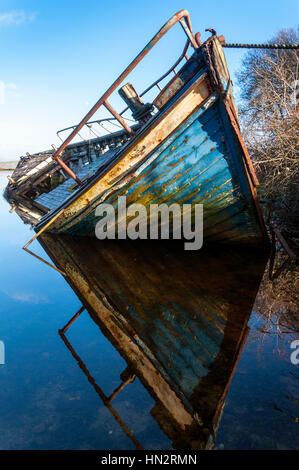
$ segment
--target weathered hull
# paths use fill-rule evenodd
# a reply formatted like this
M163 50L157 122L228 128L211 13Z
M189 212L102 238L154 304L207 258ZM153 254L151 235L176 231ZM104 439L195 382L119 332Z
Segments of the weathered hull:
M151 413L163 430L173 442L174 448L211 448L225 402L226 394L248 332L247 324L266 260L257 250L240 250L230 247L226 249L202 250L193 253L184 251L180 242L173 241L166 244L160 241L141 241L119 240L99 242L83 237L68 237L45 234L39 239L58 268L64 270L66 278L96 323L126 361L129 368L139 378L156 402ZM72 353L80 365L79 359L70 347ZM81 369L86 373L86 366Z
M182 124L176 130L163 144L159 146L150 157L150 161L140 167L135 173L133 178L106 198L99 197L99 200L113 205L117 214L118 197L126 196L127 204L140 203L147 207L151 204L173 203L184 204L204 204L204 237L216 240L233 240L246 243L257 242L263 237L257 216L256 210L240 148L234 136L223 103L212 96L208 103L197 111ZM99 219L92 210L85 218L75 216L72 225L65 231L78 235L86 235L94 233L96 223Z
M193 34L188 11L182 10L173 16L159 31L77 125L61 130L73 129L55 152L35 167L31 157L24 175L20 174L24 169L24 165L19 165L6 191L6 196L13 205L23 205L36 232L49 231L58 234L95 235L95 228L102 215L96 216L96 209L103 201L114 206L117 226L123 215L118 216L118 197L126 196L126 204L141 203L146 208L149 222L149 206L153 204L190 204L194 208L194 204L203 204L204 240L236 242L246 244L257 244L268 240L256 194L257 180L247 151L240 132L237 115L232 94L232 86L222 47L224 38L215 33L202 44L199 33ZM123 85L123 81L149 51L172 26L179 21L187 36L187 42L181 55L172 68L139 95L130 83ZM70 144L85 125L90 131L92 123L112 120L116 120L123 130L79 144ZM116 89L128 106L118 114L106 100ZM93 115L102 105L113 117L90 121ZM157 86L160 93L149 103L143 103L141 97ZM173 71L174 75L162 89L159 84ZM186 53L191 44L194 51L190 58ZM84 164L78 167L75 162L83 158ZM131 118L124 116L128 109L132 112ZM132 119L135 124L131 125L125 120ZM186 61L177 72L175 68ZM148 226L147 239L151 235Z
M84 188L56 210L46 217L37 225L36 230L40 230L59 210L64 209L63 213L54 221L49 230L55 233L66 233L80 235L94 235L96 225L99 219L95 214L95 209L100 203L105 202L113 205L117 214L117 197L126 196L127 204L140 203L147 207L151 204L171 203L186 204L203 204L204 226L204 238L210 240L236 241L242 243L260 243L265 237L263 224L259 211L254 184L240 137L236 131L226 105L219 95L213 91L205 70L201 70L167 105L159 115L122 153L109 169L101 175L96 177Z

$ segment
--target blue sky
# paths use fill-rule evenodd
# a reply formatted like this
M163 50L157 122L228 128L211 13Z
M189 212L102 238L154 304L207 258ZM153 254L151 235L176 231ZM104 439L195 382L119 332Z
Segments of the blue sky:
M86 2L75 0L33 0L13 1L0 0L0 160L11 160L29 151L31 153L49 148L52 143L59 145L56 135L58 129L77 123L114 80L172 14L185 7L189 11L194 31L201 31L206 38L205 28L212 27L226 38L227 42L264 42L273 36L279 29L298 26L299 10L299 0L252 0L248 2L215 0L211 2L195 0L171 0L142 2L134 0L121 1L93 0ZM128 78L139 92L165 72L181 52L186 38L178 24L148 56L132 77ZM243 50L226 50L228 65L233 75L240 66L240 62L244 54ZM116 96L110 100L120 111L121 105Z

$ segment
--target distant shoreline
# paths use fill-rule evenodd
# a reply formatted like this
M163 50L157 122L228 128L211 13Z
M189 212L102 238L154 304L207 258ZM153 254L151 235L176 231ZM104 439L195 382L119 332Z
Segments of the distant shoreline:
M1 162L0 160L0 171L4 171L13 170L16 168L17 164L18 163L13 161L11 162Z

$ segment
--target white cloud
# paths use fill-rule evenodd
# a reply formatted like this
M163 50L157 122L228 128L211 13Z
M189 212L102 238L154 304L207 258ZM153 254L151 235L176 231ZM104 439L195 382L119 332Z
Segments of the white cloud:
M5 83L1 81L0 82L0 105L3 104L4 104L5 100Z
M39 304L42 303L48 303L48 298L45 296L29 292L16 292L9 297L14 300L19 301L23 303Z
M25 303L35 304L48 303L49 301L48 297L42 294L37 293L33 292L21 291L12 292L8 292L2 289L0 290L6 295L13 300L20 302Z
M35 12L26 13L24 10L14 10L12 11L0 13L0 26L6 26L17 25L34 21L36 14Z
M5 103L5 100L6 90L16 90L17 88L16 84L12 83L4 83L4 82L0 80L0 105Z

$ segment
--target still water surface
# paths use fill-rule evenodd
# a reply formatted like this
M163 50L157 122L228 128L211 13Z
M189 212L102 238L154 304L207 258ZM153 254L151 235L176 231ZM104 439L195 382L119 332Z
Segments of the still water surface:
M136 251L135 271L130 264L128 250L122 254L119 246L109 247L93 258L96 248L81 251L80 242L67 246L76 254L80 253L83 272L95 276L99 286L123 315L126 310L145 345L158 360L161 383L177 393L190 409L190 415L203 417L205 426L209 428L209 411L213 412L215 436L208 442L217 449L298 449L298 367L290 362L292 335L277 336L259 331L264 319L253 310L249 319L249 333L246 328L249 313L245 310L253 303L263 263L245 256L246 266L242 265L242 255L231 253L208 257L204 253L195 258L175 256L173 249L161 255L163 260L154 264L156 253L151 254L144 262L144 277L140 277L143 261ZM139 364L135 371L120 343L111 343L101 321L101 311L93 315L84 311L67 332L65 342L58 333L82 304L64 277L20 249L34 234L14 213L9 214L9 205L1 198L0 207L1 224L0 239L1 278L0 287L0 340L5 343L6 363L0 366L0 449L135 449L138 444L147 449L167 449L201 445L205 438L184 437L174 424L172 428L165 423L172 420L171 404L167 410L157 400L162 385L150 387ZM212 307L219 313L218 326L224 321L225 339L213 348L208 339L203 338L204 347L191 342L201 337L200 326ZM108 398L121 382L121 374L128 369L137 376L113 400L113 410L103 404L101 393ZM206 350L204 362L209 373L199 371L197 347ZM191 345L187 351L179 350L180 325L186 326L183 340ZM169 313L169 305L174 305L179 317L185 319L178 324ZM48 259L39 242L34 242L31 249ZM90 383L84 366L88 368L101 392ZM160 314L167 317L169 330L162 330ZM1 193L6 183L6 173L0 173ZM245 344L239 358L237 338ZM192 381L195 392L188 395L188 386ZM224 393L225 405L221 416L222 402L218 399ZM189 364L184 371L181 360ZM125 283L118 281L122 272ZM157 327L163 332L157 336Z

